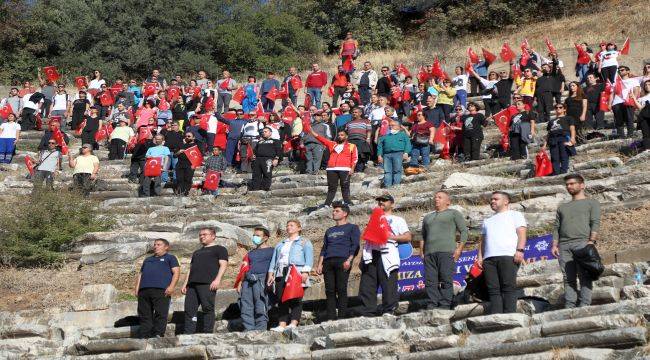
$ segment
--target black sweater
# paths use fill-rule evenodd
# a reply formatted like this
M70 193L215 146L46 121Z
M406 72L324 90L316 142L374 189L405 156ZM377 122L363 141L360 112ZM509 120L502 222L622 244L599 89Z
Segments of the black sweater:
M260 139L257 143L255 147L254 153L256 157L267 158L280 158L282 154L282 148L281 144L278 140L270 139Z

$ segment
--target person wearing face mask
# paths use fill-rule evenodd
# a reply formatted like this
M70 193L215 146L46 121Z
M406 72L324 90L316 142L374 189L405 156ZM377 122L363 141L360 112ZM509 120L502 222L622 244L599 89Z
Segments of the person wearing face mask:
M400 123L395 120L390 120L390 130L386 135L379 138L377 149L378 162L384 164L384 186L388 188L394 185L400 185L403 172L402 161L408 159L408 154L410 154L412 147L409 135L403 130Z
M241 283L237 285L237 289L240 294L241 317L245 331L260 330L267 330L269 301L265 285L266 274L271 262L273 256L274 250L268 243L270 236L269 230L263 227L256 227L252 237L252 242L255 248L247 253L241 267L250 267L243 277Z
M344 203L348 205L352 205L350 198L350 179L353 173L358 160L358 154L357 147L348 141L348 133L344 130L338 131L336 141L332 141L318 134L311 128L311 135L313 136L328 149L330 155L326 166L328 189L327 196L323 206L330 206L335 197L338 185L340 185Z

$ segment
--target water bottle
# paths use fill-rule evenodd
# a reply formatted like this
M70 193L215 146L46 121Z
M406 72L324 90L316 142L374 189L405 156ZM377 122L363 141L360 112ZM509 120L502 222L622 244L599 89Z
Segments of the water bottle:
M641 268L637 266L636 268L635 279L635 284L638 285L644 285L645 279L645 275L641 269Z

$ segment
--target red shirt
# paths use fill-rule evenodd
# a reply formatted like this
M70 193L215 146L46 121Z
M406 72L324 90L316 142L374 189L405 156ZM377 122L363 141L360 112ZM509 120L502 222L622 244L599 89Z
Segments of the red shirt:
M355 145L346 141L341 144L323 137L319 135L315 138L329 149L330 155L327 165L327 171L349 171L355 168L358 158L357 150ZM336 151L338 146L340 151Z
M321 70L319 71L310 73L307 77L306 82L306 87L311 88L321 88L326 85L328 81L328 77L326 72L325 72Z

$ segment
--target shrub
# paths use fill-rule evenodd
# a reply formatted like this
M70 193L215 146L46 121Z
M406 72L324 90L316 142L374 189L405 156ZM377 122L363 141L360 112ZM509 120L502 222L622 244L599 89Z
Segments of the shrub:
M92 208L97 204L91 200L86 199L76 192L62 191L41 191L28 195L18 196L7 201L0 210L0 264L23 267L55 265L60 265L65 258L64 250L77 237L87 232L108 230L112 225L112 221L98 216Z

